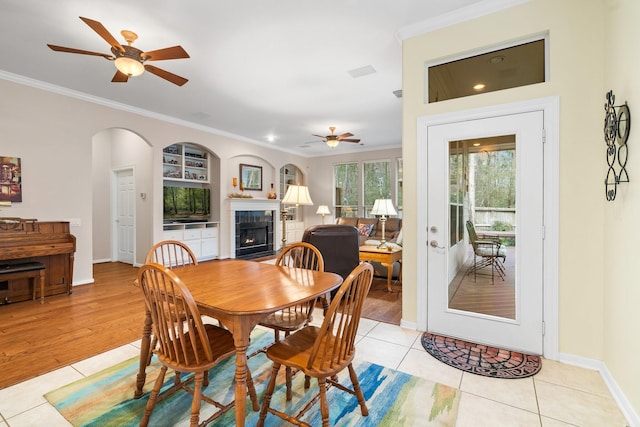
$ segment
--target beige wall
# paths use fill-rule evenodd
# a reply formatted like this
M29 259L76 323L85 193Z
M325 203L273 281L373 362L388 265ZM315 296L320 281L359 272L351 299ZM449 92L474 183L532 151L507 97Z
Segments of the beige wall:
M108 217L109 169L133 163L139 176L136 182L139 192L147 192L147 198L144 202L137 196L138 224L136 261L140 264L152 242L162 239L162 148L175 142L193 142L205 147L221 159L217 176L221 181L219 207L232 189L231 178L238 175L238 159L260 158L264 163L267 180L284 164L293 163L306 171L312 160L202 130L93 103L6 80L0 80L0 127L3 133L0 139L0 155L21 157L23 173L23 202L2 210L1 215L52 220L78 219L81 225L72 227L72 233L77 237L77 250L75 256L74 285L93 281L92 264L94 259L102 259L109 254ZM117 147L126 146L134 134L151 147L148 164L139 163L126 153L118 153ZM221 238L221 255L228 256L229 242ZM221 236L228 236L228 223L221 224ZM94 166L99 173L95 183L92 179ZM255 197L266 197L267 187L263 192ZM94 228L99 230L94 243ZM98 211L95 228L94 210ZM94 206L92 198L97 198Z
M638 98L637 72L638 68L637 49L640 32L637 28L640 8L636 0L534 0L520 6L406 40L403 44L403 140L405 195L404 225L405 229L403 320L415 319L416 290L411 284L416 282L417 258L408 248L424 243L416 241L417 207L414 201L418 192L424 190L424 183L417 182L417 118L425 116L557 95L560 101L559 182L559 331L559 352L576 360L604 361L637 413L640 409L640 369L635 361L640 346L635 339L640 329L640 315L637 308L640 292L633 282L637 250L635 242L640 204L632 183L625 186L615 202L607 203L604 198L605 154L602 133L604 95L611 86L617 93L618 101L629 100L633 110L633 97ZM546 83L425 105L425 64L450 57L541 34L549 34L550 78ZM631 148L630 169L640 161ZM630 144L637 140L632 129Z
M307 226L321 222L315 213L318 204L331 204L333 176L331 167L339 156L310 159L166 121L112 108L6 80L0 80L0 128L4 131L0 143L0 155L21 157L23 173L23 201L3 210L0 215L49 220L79 219L80 223L71 230L78 240L75 258L74 284L92 282L92 262L110 260L110 180L113 168L134 167L136 172L136 209L137 215L136 262L141 264L148 249L154 242L162 239L162 148L173 143L190 142L204 147L220 159L212 170L214 193L219 195L219 200L212 200L214 208L224 207L224 200L233 190L231 177L238 176L238 163L256 164L263 167L263 192L250 192L255 197L265 198L272 182L278 189L279 169L286 164L294 164L302 171L309 186L315 205L303 209ZM400 157L400 149L377 152L367 151L347 157L370 159ZM221 236L229 235L229 225L226 216L221 211ZM221 238L221 257L229 256L229 242ZM140 191L148 194L144 201L139 196Z

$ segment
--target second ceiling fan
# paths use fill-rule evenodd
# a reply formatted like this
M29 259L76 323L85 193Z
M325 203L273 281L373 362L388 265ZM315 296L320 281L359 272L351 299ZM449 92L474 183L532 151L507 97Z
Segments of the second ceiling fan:
M146 63L148 61L168 60L175 59L190 58L187 53L180 45L157 50L145 52L131 45L139 37L134 32L126 30L120 31L128 45L121 45L100 22L86 18L79 17L110 45L112 54L101 53L47 44L54 51L103 57L108 60L114 61L117 71L111 81L125 83L131 77L142 74L145 70L153 74L179 86L184 85L188 80L182 77Z
M347 142L356 143L360 142L360 139L353 139L348 137L355 136L351 133L347 132L339 135L335 135L334 132L336 128L334 127L329 127L331 134L324 136L313 134L311 135L321 138L326 142L329 147L334 148L338 146L340 142Z

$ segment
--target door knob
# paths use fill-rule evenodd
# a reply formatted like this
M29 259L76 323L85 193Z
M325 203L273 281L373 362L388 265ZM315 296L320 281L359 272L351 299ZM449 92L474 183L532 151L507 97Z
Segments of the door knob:
M445 249L443 246L439 246L438 242L435 240L431 240L430 242L430 246L434 248Z

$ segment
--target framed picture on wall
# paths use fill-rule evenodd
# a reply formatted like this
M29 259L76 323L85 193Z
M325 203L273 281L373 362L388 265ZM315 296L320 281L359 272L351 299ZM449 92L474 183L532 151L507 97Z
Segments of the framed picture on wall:
M22 202L21 165L21 158L6 156L0 156L0 201Z
M244 190L262 191L262 167L253 165L243 164L239 164L240 172L240 178L241 182L244 186Z

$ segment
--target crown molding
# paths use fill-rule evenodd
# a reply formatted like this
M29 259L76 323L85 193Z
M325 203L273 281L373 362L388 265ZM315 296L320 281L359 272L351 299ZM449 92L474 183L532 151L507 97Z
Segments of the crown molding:
M445 14L436 16L420 22L403 27L396 32L396 36L400 41L443 28L474 19L522 4L532 0L484 0L477 3L450 12Z
M239 135L180 119L170 116L142 109L84 93L34 79L0 70L0 79L9 81L42 90L54 93L92 103L127 112L173 124L186 127L204 132L234 139L267 148L291 154L302 157L314 157L302 155L296 151L255 140Z

